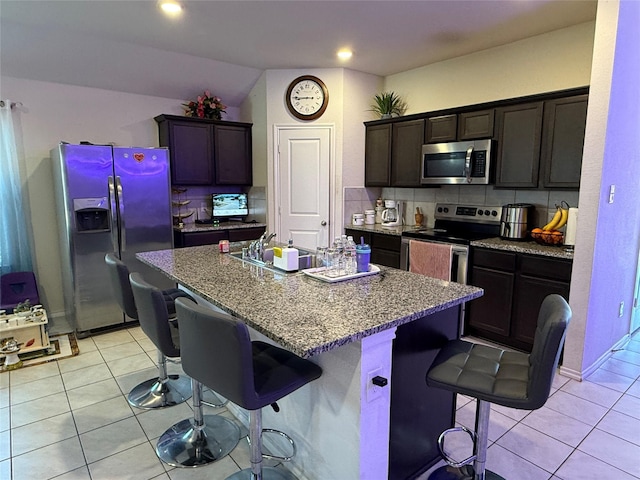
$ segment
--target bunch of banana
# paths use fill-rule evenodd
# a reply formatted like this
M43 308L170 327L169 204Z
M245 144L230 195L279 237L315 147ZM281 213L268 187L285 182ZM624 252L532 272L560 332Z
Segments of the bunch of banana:
M541 228L544 231L549 231L558 230L566 224L568 217L568 209L569 205L563 201L561 205L556 205L557 209L551 221ZM566 204L567 208L564 207Z

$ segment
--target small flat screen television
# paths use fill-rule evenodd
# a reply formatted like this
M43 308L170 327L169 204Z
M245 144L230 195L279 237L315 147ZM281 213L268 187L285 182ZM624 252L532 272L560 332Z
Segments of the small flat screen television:
M214 193L212 196L212 218L218 218L222 219L230 217L244 217L248 215L248 210L247 193Z

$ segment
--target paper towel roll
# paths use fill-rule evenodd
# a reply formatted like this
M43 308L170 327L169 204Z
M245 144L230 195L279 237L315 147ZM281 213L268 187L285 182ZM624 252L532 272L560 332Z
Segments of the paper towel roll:
M566 226L566 230L564 238L564 245L569 246L574 246L575 244L576 232L577 226L578 208L572 207L574 208L569 208L568 217Z

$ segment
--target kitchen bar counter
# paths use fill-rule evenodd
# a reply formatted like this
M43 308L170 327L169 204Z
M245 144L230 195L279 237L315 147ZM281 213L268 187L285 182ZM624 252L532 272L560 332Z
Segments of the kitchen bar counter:
M302 273L290 274L278 274L265 269L247 264L226 254L220 254L217 245L188 248L139 253L139 259L169 276L173 280L225 311L241 319L257 331L302 357L309 357L338 347L376 333L455 306L482 295L482 289L439 280L382 266L380 274L353 280L330 284L308 277Z
M282 274L245 263L219 251L217 245L139 253L142 261L163 272L193 294L200 304L225 311L246 322L251 328L251 338L277 344L321 366L323 373L321 377L279 401L280 413L263 408L263 425L286 432L296 441L297 455L287 466L296 476L310 480L339 479L414 479L440 460L436 439L442 431L454 425L455 394L426 386L424 375L443 344L459 335L459 317L462 303L482 295L482 289L443 281L383 266L379 274L336 283L327 283L300 273ZM244 424L248 423L247 412L229 403L229 411ZM376 377L389 383L373 384Z

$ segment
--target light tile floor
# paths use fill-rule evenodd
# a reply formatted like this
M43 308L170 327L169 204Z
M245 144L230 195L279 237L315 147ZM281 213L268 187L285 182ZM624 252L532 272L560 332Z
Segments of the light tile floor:
M160 462L153 451L157 439L167 427L193 414L189 403L158 411L144 411L130 408L124 396L134 385L155 375L155 348L138 327L79 340L80 356L0 374L0 480L41 480L54 478L61 480L142 480L223 479L239 469L248 467L248 448L242 440L231 455L214 464L196 469L172 468ZM489 438L488 467L510 480L623 480L640 479L640 334L636 335L623 350L614 353L610 359L586 381L580 382L556 375L552 394L545 406L534 413L492 406ZM470 428L474 426L475 401L458 395L456 421ZM225 409L214 410L206 407L207 413L229 414ZM179 365L170 365L174 372L180 372Z

